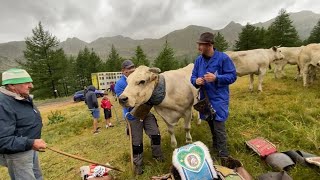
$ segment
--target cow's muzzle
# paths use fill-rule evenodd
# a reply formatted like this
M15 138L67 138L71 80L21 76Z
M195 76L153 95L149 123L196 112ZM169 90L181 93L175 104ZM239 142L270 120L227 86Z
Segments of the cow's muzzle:
M123 106L125 106L126 105L128 101L128 97L124 96L121 95L119 98L119 103Z

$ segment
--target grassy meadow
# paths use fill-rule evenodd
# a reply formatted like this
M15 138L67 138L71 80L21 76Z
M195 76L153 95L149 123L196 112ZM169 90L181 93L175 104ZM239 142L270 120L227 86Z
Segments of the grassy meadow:
M226 125L228 134L228 143L230 154L234 157L242 161L249 173L254 177L272 170L263 160L245 146L244 142L259 136L266 138L275 144L280 151L295 150L301 150L320 155L320 82L319 77L311 87L304 88L301 81L292 80L296 70L295 66L286 67L287 78L275 79L272 71L268 72L263 84L263 92L257 92L257 77L255 77L254 93L248 91L249 76L240 77L231 87L230 115ZM123 174L113 170L112 174L118 179L124 180L129 179L148 179L152 176L168 173L173 149L170 146L170 138L166 130L166 126L161 118L157 116L162 135L162 146L166 161L162 163L154 161L151 154L150 142L145 135L144 142L144 153L145 173L140 176L133 177L130 170L130 146L129 139L125 132L125 124L122 118L122 111L120 105L111 98L114 104L112 121L116 127L104 129L103 112L101 111L100 125L103 131L96 135L92 135L92 122L91 117L84 102L77 103L65 102L49 105L45 102L39 102L44 124L43 131L43 138L47 143L51 147L92 160L104 163L108 163L125 171ZM45 179L80 179L79 168L87 163L69 158L48 150L40 153L40 160ZM294 179L319 179L320 169L315 167L305 167L301 165L297 165L287 173ZM211 134L206 122L196 125L196 120L193 120L191 133L194 141L202 141L211 148ZM179 147L185 144L185 136L182 120L175 130ZM63 122L48 125L48 116L57 111L64 118ZM0 180L9 180L5 167L0 167ZM118 119L116 119L115 112L117 113ZM60 101L66 101L63 97Z

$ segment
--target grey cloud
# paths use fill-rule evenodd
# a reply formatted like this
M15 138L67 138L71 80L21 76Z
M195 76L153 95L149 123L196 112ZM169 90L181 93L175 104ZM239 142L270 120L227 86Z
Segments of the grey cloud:
M15 40L22 40L27 36L31 36L31 29L35 27L40 20L45 28L55 35L62 41L66 38L75 36L88 42L92 41L102 36L109 36L122 35L134 38L159 38L174 30L181 29L191 24L196 25L206 26L213 29L221 29L231 21L238 22L242 24L259 22L268 20L276 16L281 8L285 8L288 12L292 11L309 10L319 13L320 2L308 0L304 1L292 0L284 0L280 1L274 0L265 1L247 0L173 0L163 0L159 1L145 0L127 0L123 1L109 0L88 0L84 1L72 0L10 0L1 2L0 11L0 43Z
M178 12L182 10L181 7L180 3L174 2L165 4L152 4L152 6L142 6L135 9L135 13L132 17L130 22L125 26L125 29L132 30L135 32L143 31L143 28L146 27L158 26L160 28L165 25L171 23L169 22L175 21L177 17L175 16Z

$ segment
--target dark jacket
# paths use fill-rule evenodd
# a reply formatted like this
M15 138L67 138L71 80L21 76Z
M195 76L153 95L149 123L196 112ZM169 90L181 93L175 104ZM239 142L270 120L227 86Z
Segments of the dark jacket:
M0 86L0 154L12 154L26 151L31 150L33 145L34 139L40 139L41 135L42 121L39 110L34 105L31 98L25 99L22 98L16 94L5 89Z
M229 85L235 82L237 78L235 66L229 56L222 52L215 50L213 56L208 61L201 55L196 58L195 62L194 67L191 78L191 82L195 87L199 87L196 84L196 79L200 77L204 77L204 76L208 71L216 75L216 82L205 82L204 87L206 89L209 99L211 105L216 111L216 121L224 121L228 118L229 112ZM201 99L205 99L204 93L200 90L200 95ZM203 114L199 116L203 119Z
M89 109L92 109L100 107L98 106L98 102L95 92L96 88L94 86L90 85L88 88L88 90L85 97L86 103Z
M87 103L86 100L86 95L88 91L87 86L86 89L85 87L83 91L84 95L84 99L85 103Z

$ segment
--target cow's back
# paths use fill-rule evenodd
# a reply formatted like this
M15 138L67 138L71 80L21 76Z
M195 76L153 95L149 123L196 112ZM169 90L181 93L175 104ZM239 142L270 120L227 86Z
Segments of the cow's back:
M298 63L300 67L304 67L305 64L310 63L312 64L312 61L316 62L320 60L320 44L317 44L313 43L315 44L310 44L304 47L301 51L298 59Z
M284 56L284 60L288 63L292 65L294 65L298 63L298 58L301 52L301 50L306 46L302 46L300 47L280 47L281 52Z
M257 74L259 69L259 68L263 67L265 68L269 66L269 63L270 59L265 49L254 49L256 50L240 51L229 51L225 53L231 58L235 65L236 69L238 75L241 76L253 73Z
M183 111L185 108L189 108L193 105L195 97L197 96L197 91L195 87L191 84L190 80L192 72L194 65L192 64L187 65L189 66L175 70L167 71L163 73L160 73L164 76L166 83L166 95L164 100L160 105L160 106L173 108L179 111ZM175 107L170 107L173 106Z

